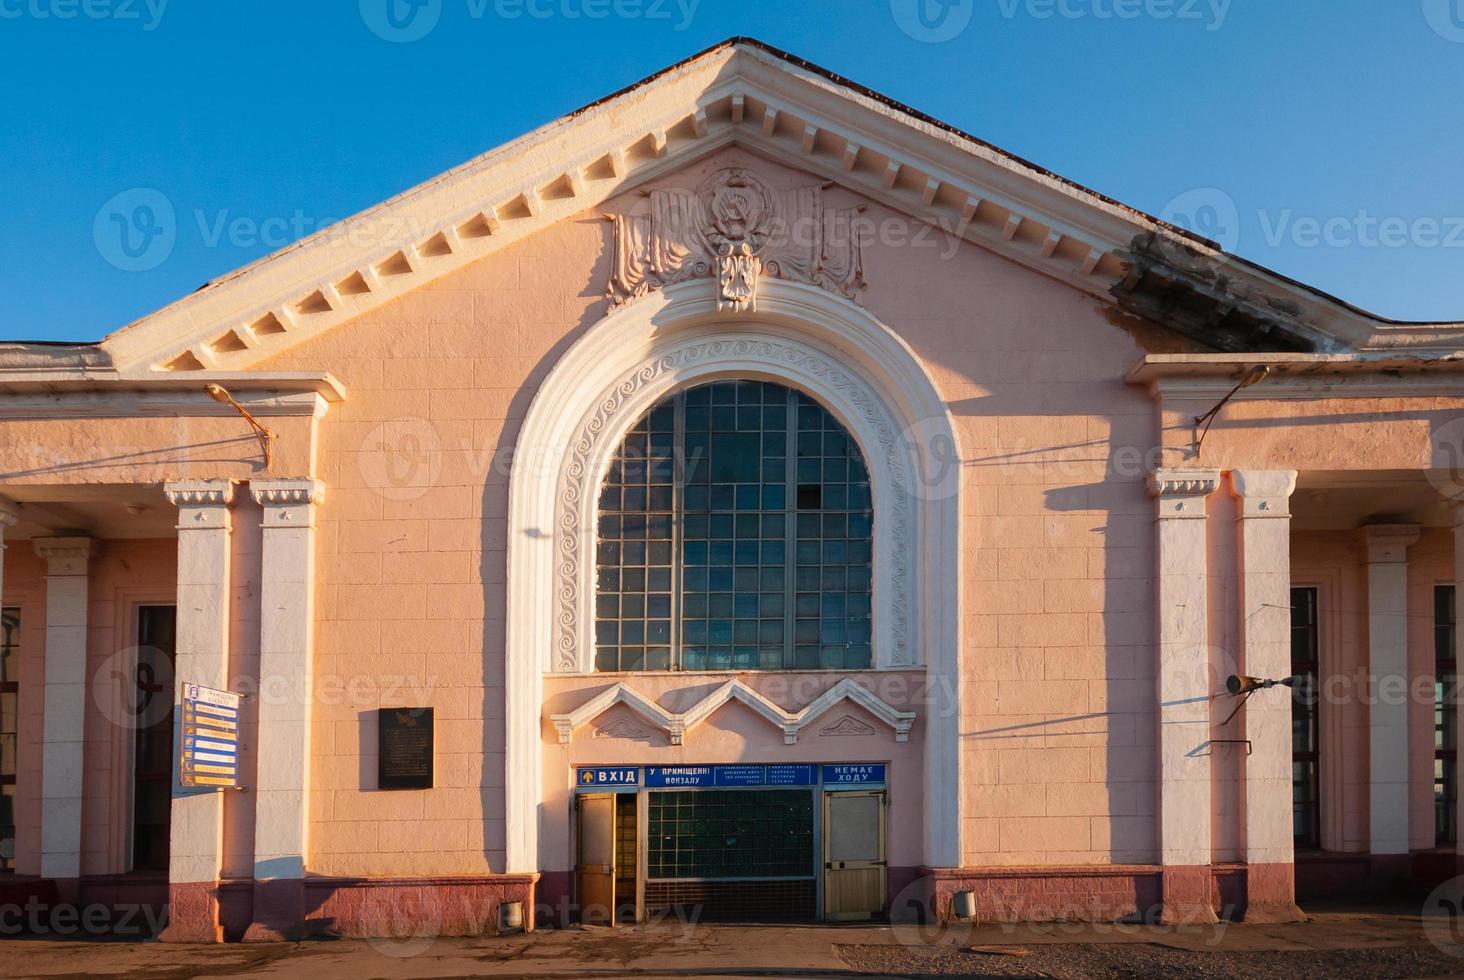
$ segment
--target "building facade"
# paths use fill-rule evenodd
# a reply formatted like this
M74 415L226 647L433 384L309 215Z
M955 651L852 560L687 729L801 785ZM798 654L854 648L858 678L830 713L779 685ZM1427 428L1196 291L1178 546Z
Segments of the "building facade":
M1464 424L1460 324L1390 323L1297 284L765 45L736 39L235 273L91 345L0 344L0 607L0 899L93 904L168 903L170 941L496 930L506 906L534 922L629 921L687 907L722 918L854 919L892 916L1287 921L1299 904L1365 883L1420 884L1453 875L1458 827L1454 687ZM204 743L240 786L185 785L179 754L197 747L195 688L240 694L236 738Z

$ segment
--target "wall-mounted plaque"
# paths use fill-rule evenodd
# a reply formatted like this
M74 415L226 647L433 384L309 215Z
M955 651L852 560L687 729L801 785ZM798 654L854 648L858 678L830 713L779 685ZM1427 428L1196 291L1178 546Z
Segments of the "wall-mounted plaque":
M378 788L383 789L424 789L433 787L434 765L434 734L433 711L431 707L391 708L378 710Z

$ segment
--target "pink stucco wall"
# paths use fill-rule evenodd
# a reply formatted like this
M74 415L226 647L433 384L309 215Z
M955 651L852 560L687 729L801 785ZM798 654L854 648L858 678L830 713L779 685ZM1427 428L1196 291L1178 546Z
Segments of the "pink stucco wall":
M1156 442L1154 407L1144 392L1123 384L1123 373L1148 349L1184 349L1166 332L1106 315L1097 302L984 250L925 233L901 216L865 201L880 238L865 249L866 306L913 346L953 411L964 457L966 838L968 864L1092 863L1153 860L1151 504L1144 487L1145 450ZM375 793L373 748L361 712L396 700L374 694L316 706L313 869L326 873L430 873L502 870L501 773L506 491L510 449L532 393L560 354L605 312L609 227L598 211L562 223L268 362L267 369L333 371L351 394L321 425L320 474L331 489L322 513L317 673L400 679L430 687L439 718L439 788L421 793ZM741 163L785 186L813 179L729 149L667 180L693 186L709 170ZM419 445L384 474L379 445Z

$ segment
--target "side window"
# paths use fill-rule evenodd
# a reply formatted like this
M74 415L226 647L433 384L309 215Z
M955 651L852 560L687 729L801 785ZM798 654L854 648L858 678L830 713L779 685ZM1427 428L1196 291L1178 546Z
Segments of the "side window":
M1320 845L1319 749L1318 680L1319 671L1318 589L1308 588L1292 588L1291 674L1299 679L1293 687L1292 726L1293 760L1293 822L1294 846L1298 848L1316 848Z
M15 811L17 767L20 647L20 610L15 608L0 609L0 871L14 871L16 823Z
M1441 585L1435 587L1435 695L1434 718L1434 781L1436 844L1443 845L1455 843L1456 833L1457 787L1457 703L1455 585Z

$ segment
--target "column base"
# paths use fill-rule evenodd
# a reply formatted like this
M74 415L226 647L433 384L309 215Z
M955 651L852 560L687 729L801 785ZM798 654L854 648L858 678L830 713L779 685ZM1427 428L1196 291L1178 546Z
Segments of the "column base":
M1396 897L1410 891L1413 866L1413 860L1410 854L1374 854L1369 855L1369 870L1372 890L1378 898Z
M1266 863L1252 863L1246 867L1246 907L1242 921L1254 924L1268 924L1291 923L1305 921L1306 917L1295 903L1295 870L1293 864Z
M1205 925L1218 923L1211 892L1212 885L1209 865L1190 866L1163 866L1162 871L1162 900L1160 916L1160 923L1164 925Z
M58 905L79 906L81 897L81 886L80 877L75 878L56 878L50 879L55 887Z
M255 881L253 900L253 920L242 938L242 942L293 942L305 939L308 935L305 919L305 899L304 882L300 879L276 879Z
M170 883L169 891L168 924L158 937L159 942L176 943L219 943L223 941L223 931L219 922L218 882L194 882L190 883Z

